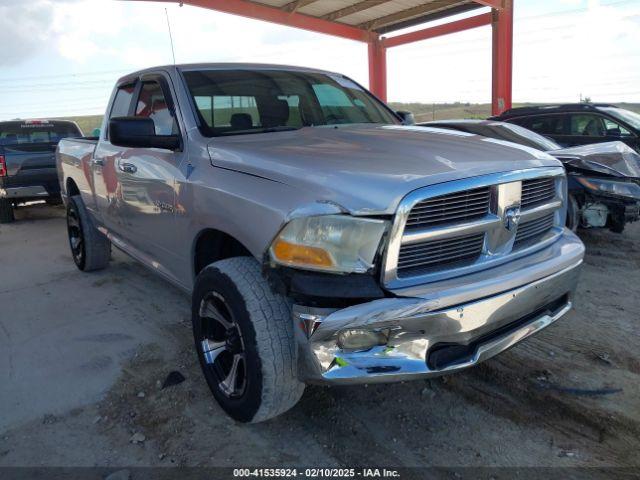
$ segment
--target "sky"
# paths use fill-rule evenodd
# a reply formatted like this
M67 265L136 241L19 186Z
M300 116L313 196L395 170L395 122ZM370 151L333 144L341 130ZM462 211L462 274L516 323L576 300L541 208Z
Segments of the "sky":
M368 84L366 45L361 43L193 7L170 3L136 2L108 0L0 0L0 119L102 114L115 80L126 73L155 65L173 63L166 13L172 27L176 62L253 62L298 65L321 68L346 74L364 85ZM640 0L515 0L513 97L515 102L574 102L584 96L600 102L640 102ZM491 27L481 28L390 49L388 53L388 97L389 101L435 103L454 102L489 103L491 98Z

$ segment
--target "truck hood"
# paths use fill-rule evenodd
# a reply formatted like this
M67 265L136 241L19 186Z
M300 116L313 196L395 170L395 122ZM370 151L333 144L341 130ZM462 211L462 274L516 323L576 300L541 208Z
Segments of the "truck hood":
M640 178L640 155L625 143L618 141L567 148L550 152L549 153L559 159L568 167L574 167L583 171L589 171L600 174L610 175L615 177L630 178Z
M350 125L346 126L306 127L300 130L213 138L208 146L211 162L215 166L265 178L304 190L317 201L334 202L354 214L393 213L401 199L410 192L418 188L448 181L506 171L562 165L556 159L547 154L531 148L467 133L435 128L377 125Z

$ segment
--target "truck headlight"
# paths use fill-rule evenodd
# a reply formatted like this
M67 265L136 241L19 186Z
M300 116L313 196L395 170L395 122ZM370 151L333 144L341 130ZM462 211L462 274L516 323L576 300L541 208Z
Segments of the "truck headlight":
M575 177L579 183L589 190L597 192L602 194L615 195L615 196L632 198L636 200L640 200L640 185L632 182L627 182L613 181L606 179L600 179L581 177Z
M270 255L273 261L279 264L292 267L340 273L365 273L373 267L376 254L379 249L382 238L390 223L384 220L359 218L345 215L326 215L294 219L285 226L274 240L270 249Z

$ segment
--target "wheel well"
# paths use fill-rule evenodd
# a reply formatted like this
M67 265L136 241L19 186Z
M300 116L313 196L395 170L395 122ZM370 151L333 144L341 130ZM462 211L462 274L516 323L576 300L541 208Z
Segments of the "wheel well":
M66 190L67 196L72 197L70 196L80 195L80 192L78 187L75 182L72 178L68 178L66 182Z
M220 231L212 229L208 229L199 234L195 243L194 252L194 276L197 276L202 269L211 263L228 258L237 257L252 256L251 252L240 242L232 236Z

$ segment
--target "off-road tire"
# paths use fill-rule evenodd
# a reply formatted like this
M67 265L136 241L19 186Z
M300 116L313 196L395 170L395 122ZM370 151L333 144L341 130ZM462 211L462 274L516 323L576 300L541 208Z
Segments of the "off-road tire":
M0 223L10 223L15 220L13 206L12 202L8 199L2 198L0 201Z
M80 196L70 196L67 203L67 224L69 236L69 244L74 262L81 271L88 272L104 269L108 266L111 256L111 241L95 227L88 214ZM82 244L79 254L75 253L71 232L71 219L77 217L78 221Z
M577 201L573 195L569 194L567 204L567 210L566 227L575 233L577 231L580 224L580 210L579 205Z
M203 269L196 280L192 298L192 317L194 338L199 360L206 380L215 398L226 413L237 421L255 423L264 421L284 413L295 405L303 394L305 386L297 377L297 353L289 304L283 296L273 293L263 276L258 262L252 257L236 257L216 262ZM246 382L241 396L233 398L223 392L211 362L206 363L202 341L209 318L201 316L201 305L213 295L223 300L240 332L244 355Z

